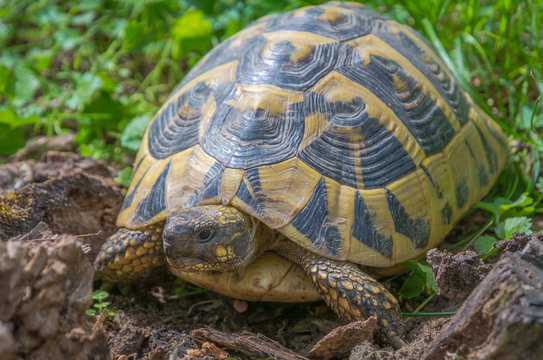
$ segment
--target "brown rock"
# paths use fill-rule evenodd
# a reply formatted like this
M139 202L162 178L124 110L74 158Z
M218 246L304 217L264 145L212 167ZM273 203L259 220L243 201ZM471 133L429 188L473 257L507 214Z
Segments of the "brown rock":
M454 255L447 250L441 251L437 249L432 249L427 254L427 261L432 267L438 287L437 294L455 300L462 300L468 297L471 292L481 281L490 270L490 266L484 263L476 252L470 250Z
M516 252L520 251L525 248L525 247L532 237L524 233L517 232L508 240L499 241L493 244L494 247L502 252L506 252L508 251L512 252ZM538 234L532 235L536 237L543 241L543 233Z
M327 359L338 358L348 355L356 345L365 340L371 340L377 325L377 321L375 317L371 317L365 320L353 322L335 329L318 341L310 351L309 350L308 357L316 359Z
M105 349L105 341L99 332L92 333L84 313L91 303L93 269L90 263L82 252L76 238L72 236L62 236L55 242L26 242L14 240L0 243L0 293L4 295L0 299L0 358L19 357L30 359L103 359L109 357Z

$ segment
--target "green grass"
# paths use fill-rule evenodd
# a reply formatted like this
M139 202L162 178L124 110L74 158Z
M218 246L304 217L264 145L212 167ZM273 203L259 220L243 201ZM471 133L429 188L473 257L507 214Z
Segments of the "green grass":
M0 0L0 160L23 146L28 139L40 135L52 135L73 132L82 155L103 159L125 168L119 179L126 184L129 178L131 162L146 126L168 94L190 69L208 50L261 16L321 1L286 0L199 0L81 0L77 1L31 0ZM462 241L463 247L472 246L484 257L491 255L493 241L509 238L515 230L532 231L535 218L543 212L543 179L540 175L543 149L543 76L543 0L520 1L516 0L479 1L441 0L431 2L386 0L366 1L368 6L400 22L410 25L426 36L462 85L482 108L496 120L507 134L511 145L511 157L494 190L477 208L488 211L489 219L482 230ZM427 269L421 267L417 276L421 290L433 291Z

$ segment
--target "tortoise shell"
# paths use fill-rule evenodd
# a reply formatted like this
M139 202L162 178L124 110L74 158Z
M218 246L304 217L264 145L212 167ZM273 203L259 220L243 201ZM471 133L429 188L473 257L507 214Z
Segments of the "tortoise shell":
M191 70L170 96L148 127L136 160L131 184L118 219L118 226L136 228L165 220L170 209L219 204L229 204L251 215L306 248L322 256L374 267L388 267L416 256L437 245L471 206L487 193L506 161L506 144L500 128L473 103L426 41L413 30L381 16L359 4L332 2L262 18L214 48Z

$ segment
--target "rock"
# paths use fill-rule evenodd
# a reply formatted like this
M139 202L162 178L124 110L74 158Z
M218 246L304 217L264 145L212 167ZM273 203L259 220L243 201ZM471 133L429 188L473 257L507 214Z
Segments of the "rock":
M373 334L377 325L377 321L375 317L371 317L363 321L358 321L350 323L344 326L341 326L333 330L328 334L317 342L308 354L308 358L319 359L325 359L340 358L348 355L355 346L363 341L373 339Z
M61 236L56 242L27 242L15 240L0 243L0 291L3 295L0 299L0 358L5 359L21 357L29 359L107 359L108 355L104 338L100 331L91 331L85 312L91 304L93 270L91 264L80 249L80 245L74 236Z
M489 271L491 267L483 262L478 254L471 250L459 253L454 255L446 250L442 251L435 249L431 249L427 254L427 261L432 267L438 287L437 294L455 300L463 300L468 297L471 292L481 281Z
M48 151L57 151L70 152L76 150L75 139L75 134L64 134L66 135L50 136L39 136L28 140L24 147L11 156L11 160L20 161L26 159L33 158L37 159L44 153Z
M493 244L493 248L494 247L502 252L508 252L506 251L516 252L522 250L527 244L530 241L531 237L525 233L515 232L512 237L508 240L499 241ZM543 233L538 234L533 235L538 236L540 240L543 240Z
M64 176L68 176L78 171L84 171L95 176L99 176L111 179L117 175L117 171L103 162L90 158L83 157L77 154L69 152L49 151L42 154L39 161L31 160L7 163L0 166L0 194L9 192L15 190L32 183L41 183L53 178Z
M122 203L123 197L119 184L114 183L112 179L90 174L73 165L70 171L66 169L62 170L63 175L41 182L31 183L11 192L0 195L0 238L6 239L17 236L30 236L26 233L32 230L41 222L45 223L54 233L64 233L82 235L96 234L98 238L91 244L96 252L105 239L116 230L115 219Z

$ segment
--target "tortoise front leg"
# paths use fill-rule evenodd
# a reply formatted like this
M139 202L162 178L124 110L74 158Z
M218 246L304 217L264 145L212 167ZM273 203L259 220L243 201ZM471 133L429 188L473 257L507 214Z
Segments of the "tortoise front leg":
M405 343L399 336L403 329L403 323L398 312L398 303L394 296L377 281L363 272L356 266L349 263L336 261L319 256L291 242L282 243L276 250L283 256L300 265L310 277L321 296L330 308L341 318L348 321L355 321L368 318L375 315L379 325L379 336L396 348L404 347Z
M162 234L164 223L150 225L138 230L131 230L123 228L108 238L101 248L94 262L94 266L98 276L106 280L114 282L119 282L135 280L140 278L147 274L152 268L162 265L166 263L163 249Z

